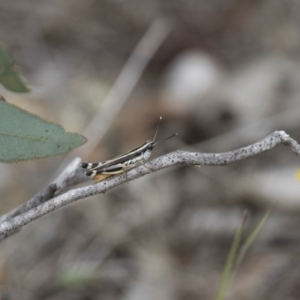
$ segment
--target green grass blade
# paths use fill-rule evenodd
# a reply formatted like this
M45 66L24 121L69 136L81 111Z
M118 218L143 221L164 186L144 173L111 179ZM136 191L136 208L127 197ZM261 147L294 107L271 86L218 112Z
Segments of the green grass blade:
M260 220L256 225L243 244L242 243L241 249L236 262L236 267L238 267L243 259L247 251L254 241L258 235L266 221L271 211L271 208L264 213L264 214Z
M247 214L245 214L241 223L236 232L229 252L226 261L222 274L221 280L220 282L215 300L222 300L224 299L230 283L232 276L232 270L233 266L240 243L242 238L243 232L247 218Z

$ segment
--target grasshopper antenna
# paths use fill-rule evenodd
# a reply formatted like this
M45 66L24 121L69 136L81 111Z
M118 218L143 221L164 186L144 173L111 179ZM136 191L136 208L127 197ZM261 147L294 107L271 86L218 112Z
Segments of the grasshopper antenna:
M157 145L159 143L171 138L178 135L178 133L176 133L168 137L153 144L153 146Z
M160 116L159 122L155 133L154 138L152 142L154 143L159 129L162 118L162 116Z

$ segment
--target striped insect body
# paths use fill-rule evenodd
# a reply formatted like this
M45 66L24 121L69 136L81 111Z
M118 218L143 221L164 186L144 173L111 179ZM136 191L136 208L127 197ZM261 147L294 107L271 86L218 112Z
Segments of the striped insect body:
M143 157L144 158L142 159L147 160L150 158L152 152L153 151L148 149L144 152ZM148 141L149 144L151 141Z
M116 157L116 158L102 162L97 163L83 162L81 167L88 170L84 173L88 176L91 176L94 182L98 182L108 177L119 174L125 173L126 179L127 181L127 171L132 168L138 165L143 165L149 169L144 163L144 161L150 158L154 146L163 141L173 137L178 134L174 134L162 140L155 142L158 131L162 117L161 117L158 125L156 131L153 141L147 141L138 147Z

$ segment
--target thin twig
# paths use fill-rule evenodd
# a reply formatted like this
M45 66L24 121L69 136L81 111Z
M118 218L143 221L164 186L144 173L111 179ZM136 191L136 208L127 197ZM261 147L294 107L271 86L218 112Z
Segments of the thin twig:
M77 200L98 194L104 193L109 190L127 181L126 178L130 181L141 177L153 172L172 166L179 165L222 166L237 162L238 161L252 157L267 151L281 144L288 146L295 154L300 155L300 145L293 139L283 131L276 131L258 142L232 151L221 153L205 153L182 151L178 151L167 154L156 159L147 164L148 168L140 166L128 172L126 177L122 174L108 179L95 184L71 190L36 207L22 214L1 223L0 226L0 235L6 235L9 231L16 230L40 217Z
M277 113L277 114L250 122L251 123L241 124L239 127L218 135L212 137L191 146L192 147L198 147L202 149L213 149L216 147L229 147L227 146L235 147L242 143L246 143L250 140L254 140L260 136L268 133L274 128L283 127L283 128L291 130L299 127L300 109L300 105L295 105L295 106L285 111Z

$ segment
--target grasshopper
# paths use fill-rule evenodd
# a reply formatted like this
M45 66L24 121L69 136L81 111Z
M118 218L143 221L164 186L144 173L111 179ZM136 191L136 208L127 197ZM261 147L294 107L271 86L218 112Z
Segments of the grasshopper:
M126 172L134 167L138 165L144 165L147 169L152 170L145 165L144 161L149 159L152 151L155 146L159 143L166 140L178 135L177 133L155 143L156 138L162 118L161 116L153 139L154 140L149 140L137 147L125 153L120 155L113 159L102 162L97 163L83 162L81 167L88 170L84 173L88 176L91 176L94 182L98 182L103 180L108 177L119 174L125 173L126 181L128 181Z

